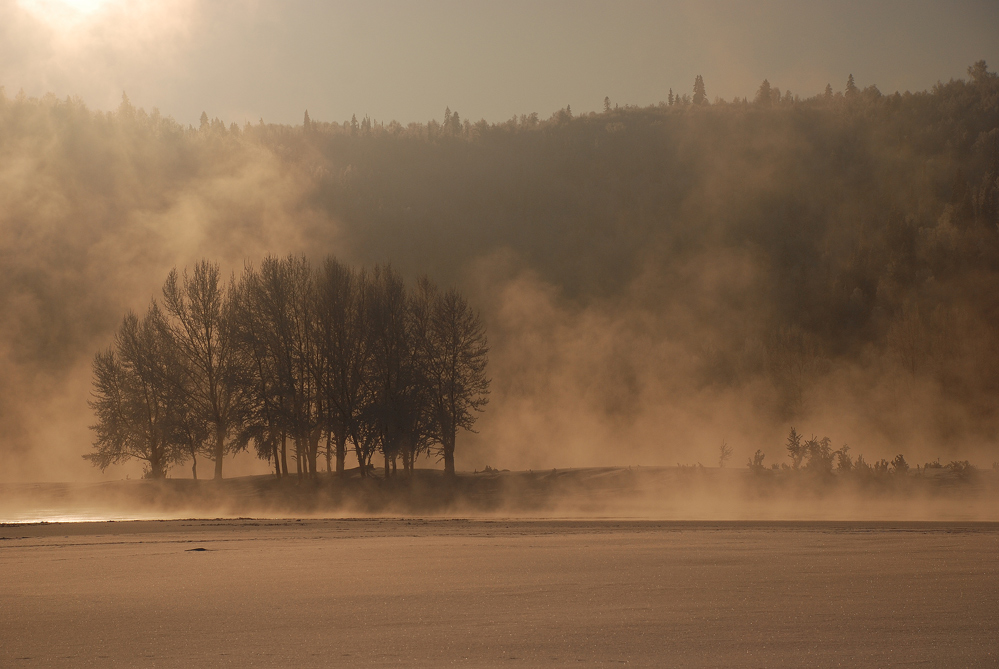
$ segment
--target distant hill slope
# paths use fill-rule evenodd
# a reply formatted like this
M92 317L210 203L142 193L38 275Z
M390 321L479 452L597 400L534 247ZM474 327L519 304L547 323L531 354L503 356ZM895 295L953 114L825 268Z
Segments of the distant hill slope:
M406 126L369 122L231 126L207 118L198 130L123 103L114 113L91 112L81 101L0 97L0 412L7 477L48 467L76 474L87 441L89 364L127 307L143 309L173 265L189 265L202 256L220 258L234 271L268 253L337 253L352 262L390 261L410 277L427 272L442 283L459 283L484 314L493 347L494 400L466 460L548 466L571 451L581 464L598 463L608 447L647 462L698 459L730 434L749 451L791 422L812 420L841 441L994 452L999 419L999 78L978 62L964 80L952 80L926 92L884 95L874 87L799 100L766 85L754 101L617 109L577 117L564 109L545 121L528 115L498 125L457 120Z

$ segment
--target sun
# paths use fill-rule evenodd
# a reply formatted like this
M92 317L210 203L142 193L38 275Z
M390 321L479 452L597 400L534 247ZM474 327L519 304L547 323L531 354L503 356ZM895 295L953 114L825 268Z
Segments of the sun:
M115 0L17 0L22 8L39 18L53 25L63 25L70 24L85 20L95 15L112 4Z
M188 9L198 0L13 0L28 21L44 28L42 32L60 58L79 60L102 52L101 59L113 52L117 58L129 58L136 54L163 48L170 40L185 39L188 34L194 13Z

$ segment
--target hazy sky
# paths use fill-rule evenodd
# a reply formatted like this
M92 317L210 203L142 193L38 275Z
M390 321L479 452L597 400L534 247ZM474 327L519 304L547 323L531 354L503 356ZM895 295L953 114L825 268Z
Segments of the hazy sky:
M695 74L703 74L709 97L752 96L763 78L803 96L820 92L828 81L839 91L852 72L861 88L874 83L884 92L927 89L939 80L964 76L967 65L984 57L994 70L999 63L999 3L987 1L902 2L624 2L547 1L351 2L292 0L0 0L0 83L11 97L21 88L29 95L79 95L91 108L114 109L124 90L135 104L195 125L202 110L228 121L300 123L305 109L317 120L345 120L352 115L407 122L441 118L445 105L458 110L463 118L497 121L536 110L543 118L569 103L576 112L600 109L605 94L615 103L645 105L665 99L669 88L689 94Z

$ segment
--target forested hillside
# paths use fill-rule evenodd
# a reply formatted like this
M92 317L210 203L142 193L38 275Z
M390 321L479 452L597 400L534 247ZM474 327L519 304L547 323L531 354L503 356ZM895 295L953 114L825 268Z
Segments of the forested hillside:
M363 118L337 123L308 119L295 127L203 119L200 128L183 127L162 114L135 109L125 99L114 113L91 111L79 100L0 95L0 299L3 305L0 415L6 472L77 471L84 463L54 464L88 451L90 367L95 351L107 347L126 307L143 312L169 270L211 256L236 273L268 254L336 255L351 264L389 263L408 278L426 273L442 286L456 285L482 314L490 340L491 407L459 466L567 466L576 464L710 462L723 438L736 447L739 461L760 447L779 446L788 426L800 421L874 456L894 456L902 446L914 458L959 453L991 465L999 432L999 77L979 61L965 75L925 92L888 94L853 81L805 99L764 81L755 100L712 101L695 91L649 107L606 105L603 112L575 116L568 107L543 120L533 113L501 123L470 122L448 109L443 120L405 126Z

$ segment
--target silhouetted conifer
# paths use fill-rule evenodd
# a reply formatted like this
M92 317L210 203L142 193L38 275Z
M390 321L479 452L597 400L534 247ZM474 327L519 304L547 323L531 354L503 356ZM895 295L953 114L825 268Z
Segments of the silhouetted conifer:
M707 98L704 83L701 75L697 75L693 87L693 104L698 105L707 103Z

